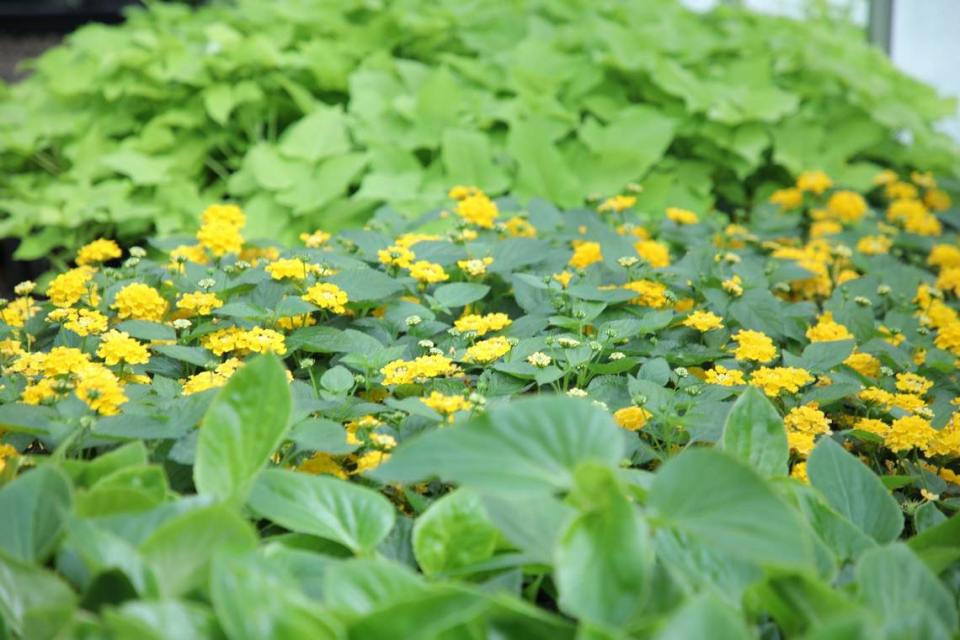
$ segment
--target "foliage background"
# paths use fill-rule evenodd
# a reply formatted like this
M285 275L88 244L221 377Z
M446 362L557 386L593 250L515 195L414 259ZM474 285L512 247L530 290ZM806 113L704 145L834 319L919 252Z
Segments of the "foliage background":
M268 3L244 0L194 9L156 2L120 27L89 26L73 35L68 44L44 55L30 80L4 89L0 109L0 235L27 238L17 256L28 260L61 245L71 249L98 234L134 239L154 228L162 234L192 227L194 212L221 196L241 201L250 217L250 235L288 239L318 225L333 228L362 219L384 201L409 214L437 205L450 183L475 184L491 193L547 197L562 207L581 204L586 196L609 194L642 179L641 209L743 207L804 168L824 168L841 183L862 189L879 165L955 172L957 155L930 127L952 109L929 88L901 75L854 30L822 23L803 23L726 8L700 16L669 0L630 3L571 1L471 2L404 0L383 6L360 1L286 0Z

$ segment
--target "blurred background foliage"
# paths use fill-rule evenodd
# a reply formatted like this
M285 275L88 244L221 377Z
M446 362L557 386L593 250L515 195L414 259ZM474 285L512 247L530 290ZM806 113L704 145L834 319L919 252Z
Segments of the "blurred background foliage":
M225 197L240 202L250 216L250 235L289 240L303 230L334 229L363 220L381 203L411 214L438 205L451 184L472 183L491 193L545 197L566 208L641 181L639 208L745 209L803 169L825 169L840 184L862 189L882 166L952 174L958 167L955 144L935 131L934 124L955 111L953 103L894 69L881 53L865 44L863 33L844 21L794 21L724 5L700 14L673 0L509 0L400 0L388 3L354 0L240 0L197 8L154 2L119 26L87 25L37 61L28 80L0 88L0 236L23 238L16 257L26 259L74 248L94 236L107 235L129 242L155 230L163 235L190 228L205 204Z

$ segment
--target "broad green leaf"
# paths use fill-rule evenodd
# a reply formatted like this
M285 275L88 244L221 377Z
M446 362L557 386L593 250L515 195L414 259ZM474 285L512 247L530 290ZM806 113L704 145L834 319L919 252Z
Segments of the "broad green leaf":
M466 568L484 561L493 555L499 539L498 531L490 522L479 496L465 489L460 489L439 499L417 518L413 530L413 548L418 563L425 574L430 575Z
M489 137L477 131L457 129L448 129L443 132L441 151L444 166L450 184L475 186L491 194L496 194L505 190L510 182L505 170L493 163Z
M753 609L767 612L788 636L798 636L816 627L824 621L854 613L863 613L862 609L852 598L809 575L788 573L780 575L771 575L764 580L753 585L749 591L746 600Z
M433 293L434 298L442 305L449 308L461 307L484 298L490 292L490 287L486 285L475 283L452 283L439 286Z
M248 362L235 373L211 404L203 420L197 445L194 473L194 481L199 494L213 496L222 501L244 499L254 478L267 462L284 437L292 402L284 368L276 356L258 356Z
M327 570L324 577L325 589L325 602L331 607L338 610L346 610L359 615L366 614L378 608L394 602L403 601L426 590L427 586L421 577L405 567L380 559L355 558L335 563Z
M401 445L386 463L370 474L377 479L410 483L432 476L476 488L482 492L519 493L563 490L573 487L573 470L579 462L590 460L611 465L617 465L623 456L624 444L621 431L614 423L609 413L581 400L557 397L519 398L453 429L442 429L419 436Z
M520 195L528 197L538 196L549 200L561 207L571 207L581 203L583 197L577 176L568 165L563 155L559 152L549 134L544 122L540 121L523 121L515 123L510 132L508 147L518 165L518 173L514 189Z
M569 525L559 539L555 551L555 579L559 592L559 607L565 612L582 620L615 627L623 627L642 609L651 580L653 557L647 526L637 509L624 495L613 471L606 467L583 464L577 468L575 498L582 511Z
M284 132L279 145L279 152L287 157L299 159L314 163L323 158L340 155L349 151L351 147L347 132L344 116L339 107L330 107L322 106L292 125Z
M76 597L68 585L55 574L28 562L15 559L0 550L0 632L8 630L16 637L43 640L56 638L69 622L76 606Z
M161 600L157 601L138 601L128 602L117 608L106 608L103 614L105 625L117 640L204 640L215 637L220 633L210 609L197 603L180 600Z
M786 567L811 567L813 560L812 543L807 534L798 513L780 499L757 473L728 455L715 450L691 449L670 460L656 473L649 497L649 503L657 522L670 527L682 535L692 537L705 546L764 565Z
M909 633L901 618L906 614L916 615L913 619L907 618L915 637L946 638L954 637L958 629L958 616L955 597L907 546L899 543L866 551L858 563L856 573L861 600L886 622L887 628L896 629Z
M203 94L204 104L207 112L214 121L221 125L226 124L231 113L238 103L229 84L215 84L206 88Z
M808 460L807 471L811 484L823 494L830 505L863 531L882 544L894 541L903 529L904 520L900 507L874 472L830 438L821 438Z
M393 526L395 518L394 508L390 502L375 491L332 477L311 475L280 469L270 469L262 472L252 490L249 500L249 506L262 516L290 530L317 536L338 542L358 553L368 553L385 538Z
M320 379L321 385L326 389L332 392L339 393L344 393L350 390L354 385L354 376L349 370L342 366L337 365L329 369L323 373Z
M220 554L213 564L210 582L212 600L220 625L230 640L260 640L264 638L309 638L319 640L343 638L336 619L325 612L296 588L296 584L278 574L261 559L254 556Z
M142 320L127 320L118 324L115 328L120 331L126 332L132 337L141 340L153 341L154 340L176 340L176 332L172 327L159 323Z
M743 621L740 613L712 596L703 595L691 600L672 615L664 627L654 636L655 640L687 640L693 638L710 638L714 640L747 640L754 637Z
M156 185L166 181L169 177L170 162L166 159L152 157L130 149L116 151L101 158L101 164L117 172L130 178L135 184L147 186Z
M764 476L786 475L789 452L783 420L777 410L761 391L755 387L748 387L744 393L737 399L727 416L722 437L723 449L735 457L747 463Z
M0 549L13 558L27 562L44 562L55 549L64 528L73 500L70 484L66 475L51 463L25 473L9 484L0 489L0 513L6 514L0 520Z
M220 505L193 510L165 522L156 528L140 545L142 555L152 569L157 578L161 592L166 596L177 596L185 594L205 582L213 552L241 552L255 548L257 541L256 532L250 523L232 510Z

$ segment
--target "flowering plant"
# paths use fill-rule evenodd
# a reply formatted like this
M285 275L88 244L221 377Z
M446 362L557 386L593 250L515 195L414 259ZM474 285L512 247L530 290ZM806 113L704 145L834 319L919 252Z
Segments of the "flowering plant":
M198 636L255 637L266 632L299 637L462 637L472 634L554 638L584 633L701 635L694 628L743 638L762 626L788 636L846 628L863 639L907 628L916 637L949 637L957 632L956 586L960 495L960 417L956 363L960 353L960 263L956 211L931 176L884 173L863 193L836 187L825 173L809 172L738 222L715 212L674 208L655 218L637 215L629 192L601 202L594 211L492 198L476 187L455 187L445 209L412 220L383 208L365 228L340 233L305 232L294 248L249 239L247 213L232 204L206 208L195 236L158 240L124 251L102 238L79 249L75 265L40 287L25 281L0 310L1 502L15 517L0 525L0 586L0 609L14 635L41 638L84 631L118 635L167 619Z

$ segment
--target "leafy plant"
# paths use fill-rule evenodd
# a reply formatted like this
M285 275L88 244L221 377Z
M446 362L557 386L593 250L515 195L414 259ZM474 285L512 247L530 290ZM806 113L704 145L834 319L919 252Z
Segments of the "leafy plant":
M16 638L462 638L914 637L951 638L957 634L960 554L960 416L955 361L960 352L960 258L955 211L930 174L882 174L864 195L836 188L824 173L806 173L740 222L677 208L645 217L629 195L610 197L593 211L489 198L475 188L454 187L447 216L435 211L415 220L382 208L367 227L337 234L313 232L296 248L244 241L246 214L236 206L212 205L203 212L197 236L155 240L126 254L111 240L99 239L79 249L75 267L55 276L44 289L25 281L0 311L0 512L0 634Z
M194 212L224 196L242 204L249 216L249 235L290 241L320 225L333 230L365 218L383 202L411 216L440 204L449 183L473 184L492 194L545 197L563 208L581 205L586 197L610 194L642 180L639 209L653 213L667 206L732 210L749 205L800 171L819 167L850 187L865 188L879 165L956 172L957 154L932 125L955 109L929 88L895 71L886 59L863 42L863 34L823 22L802 23L725 8L701 16L670 0L647 2L528 0L516 3L409 0L378 6L356 1L239 0L196 9L155 1L120 27L88 26L36 62L30 79L2 90L0 105L0 235L21 237L18 258L46 257L59 246L71 251L100 234L134 242L153 229L163 235L194 228Z

